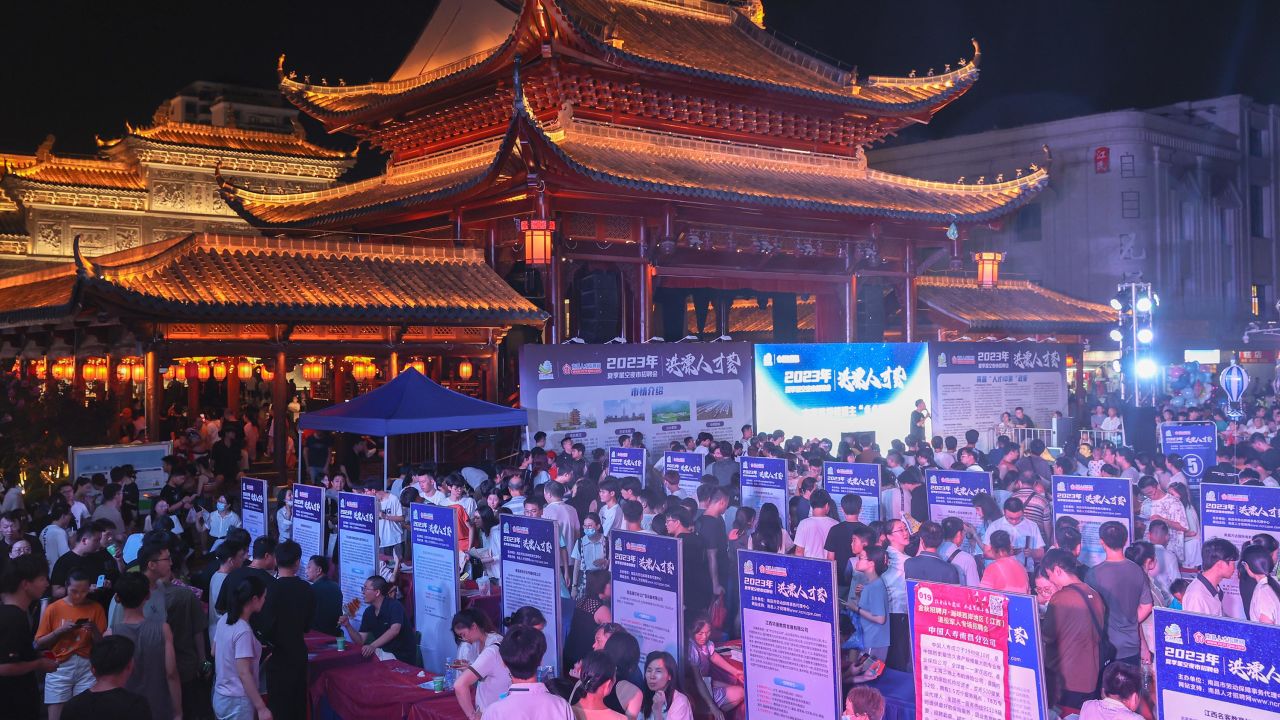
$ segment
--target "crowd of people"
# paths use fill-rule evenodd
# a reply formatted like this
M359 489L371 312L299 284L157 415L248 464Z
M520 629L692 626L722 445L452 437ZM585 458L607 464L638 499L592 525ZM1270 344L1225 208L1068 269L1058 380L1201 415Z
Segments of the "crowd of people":
M873 685L886 669L912 673L906 581L927 580L1036 595L1042 616L1047 702L1056 715L1086 718L1152 717L1152 608L1165 607L1274 624L1280 617L1276 538L1259 533L1243 550L1222 539L1205 540L1180 456L1139 453L1106 440L1050 455L1038 437L1020 444L1003 435L981 449L976 429L959 438L912 434L887 446L759 433L747 425L734 441L699 433L654 450L643 477L611 477L606 452L565 436L554 448L542 432L510 467L465 467L447 474L430 463L406 464L390 479L361 468L381 450L368 438L345 443L325 433L307 434L300 449L306 478L325 488L333 530L339 491L368 492L377 498L378 569L364 584L362 602L347 606L335 581L335 532L325 553L305 559L293 539L290 489L277 488L271 535L252 539L242 525L238 479L248 466L241 422L223 415L215 444L182 447L164 462L168 480L158 492L143 497L130 466L56 486L49 500L26 506L20 488L4 487L0 519L0 692L14 718L228 718L304 717L306 705L306 632L346 636L357 653L419 664L419 653L397 580L408 567L407 507L418 501L455 508L463 576L490 585L502 578L497 526L504 513L556 520L558 526L566 678L548 681L538 669L547 644L541 612L527 607L499 623L472 609L452 619L458 643L453 691L465 717L684 720L732 717L746 701L741 668L727 653L739 636L735 553L745 549L835 560L840 606L841 673L850 717L879 719L884 705ZM682 538L685 647L680 659L660 651L640 658L640 642L612 618L608 536L620 529ZM1091 567L1082 564L1080 523L1052 513L1053 478L1063 475L1128 478L1134 491L1132 524L1106 523L1097 530L1106 557ZM1224 441L1206 481L1275 486L1280 464L1279 410L1259 410L1247 441ZM956 517L930 518L924 472L934 468L990 472L993 491L973 497L977 524ZM782 458L789 469L786 507L743 505L737 468L742 455ZM873 522L861 523L864 499L854 494L834 499L822 485L822 466L835 461L879 464L883 483ZM660 460L665 449L703 454L704 474L694 490ZM1239 601L1223 594L1223 581L1239 577ZM620 435L618 444L644 447L643 435Z

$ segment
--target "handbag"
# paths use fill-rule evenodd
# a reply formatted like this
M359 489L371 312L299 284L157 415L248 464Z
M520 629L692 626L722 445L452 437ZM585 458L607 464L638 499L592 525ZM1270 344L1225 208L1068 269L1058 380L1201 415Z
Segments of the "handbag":
M709 620L713 630L721 630L724 626L727 619L727 610L725 604L723 595L715 597L709 609Z

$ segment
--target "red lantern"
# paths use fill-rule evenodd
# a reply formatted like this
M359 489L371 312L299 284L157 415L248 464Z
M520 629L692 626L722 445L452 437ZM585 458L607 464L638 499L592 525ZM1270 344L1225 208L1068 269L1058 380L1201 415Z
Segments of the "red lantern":
M551 264L553 240L557 227L556 221L551 219L528 218L520 220L520 229L524 246L524 260L527 265L543 266Z
M472 379L474 372L474 368L472 363L467 359L463 359L458 366L458 378L464 382Z
M146 365L140 362L132 365L131 368L131 377L133 383L138 384L145 382L146 378Z
M217 381L224 381L227 377L228 372L226 363L220 361L216 361L210 364L213 377Z
M209 364L201 362L196 362L196 375L199 381L206 381L210 378L211 372Z
M977 263L978 269L977 279L979 288L991 289L997 287L999 274L999 267L1005 253L995 252L980 252L974 254L974 258Z
M252 379L254 372L254 364L246 360L240 360L236 367L236 373L238 378L242 381L248 381Z

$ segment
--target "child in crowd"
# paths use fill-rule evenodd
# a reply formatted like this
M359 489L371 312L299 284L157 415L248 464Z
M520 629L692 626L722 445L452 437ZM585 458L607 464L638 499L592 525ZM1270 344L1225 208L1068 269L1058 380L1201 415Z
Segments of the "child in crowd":
M852 598L845 603L855 616L862 629L863 653L856 665L851 682L859 683L873 680L882 674L890 642L890 631L888 621L888 593L882 577L889 568L890 561L886 550L879 546L869 546L855 562L854 568L866 578L860 591L855 586Z

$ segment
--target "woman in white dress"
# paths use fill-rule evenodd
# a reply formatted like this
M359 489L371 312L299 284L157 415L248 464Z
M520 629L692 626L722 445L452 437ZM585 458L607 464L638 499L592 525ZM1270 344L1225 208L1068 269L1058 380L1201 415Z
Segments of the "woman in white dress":
M1270 550L1261 545L1249 545L1242 551L1241 562L1241 569L1257 582L1247 612L1248 619L1254 622L1273 625L1280 624L1280 584L1274 577L1275 564Z

